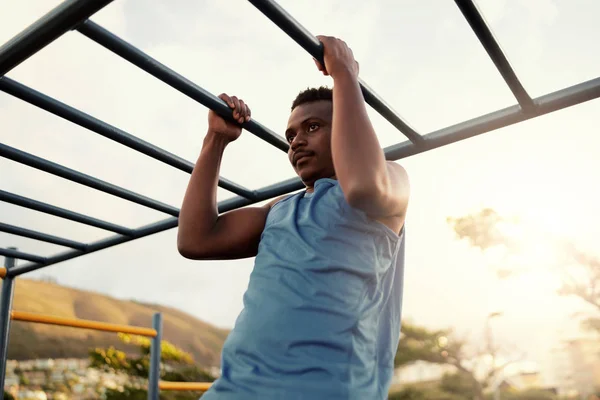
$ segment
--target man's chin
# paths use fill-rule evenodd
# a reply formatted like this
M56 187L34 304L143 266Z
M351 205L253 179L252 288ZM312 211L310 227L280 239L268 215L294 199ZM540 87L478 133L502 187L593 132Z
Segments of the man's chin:
M296 170L297 174L304 183L310 183L316 180L318 174L314 173L316 172L305 166L302 166Z

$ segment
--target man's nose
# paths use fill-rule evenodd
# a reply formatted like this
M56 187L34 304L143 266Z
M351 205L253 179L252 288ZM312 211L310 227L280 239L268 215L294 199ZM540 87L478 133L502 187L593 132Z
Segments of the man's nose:
M306 143L306 142L304 135L300 134L300 133L296 135L292 141L291 146L292 149L294 150L298 148L299 146L307 144Z

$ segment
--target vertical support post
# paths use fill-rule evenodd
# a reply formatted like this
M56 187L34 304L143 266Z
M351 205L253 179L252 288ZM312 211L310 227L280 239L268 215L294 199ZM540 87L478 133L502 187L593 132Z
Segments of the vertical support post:
M10 275L10 270L15 266L15 259L7 257L5 258L7 273L2 282L2 291L0 295L0 394L3 398L4 392L4 387L8 350L12 303L14 291L14 277ZM12 250L17 250L13 246Z
M153 315L153 329L156 329L157 334L152 340L150 354L150 365L148 389L148 400L159 400L159 388L160 372L161 352L162 330L162 314L158 312Z

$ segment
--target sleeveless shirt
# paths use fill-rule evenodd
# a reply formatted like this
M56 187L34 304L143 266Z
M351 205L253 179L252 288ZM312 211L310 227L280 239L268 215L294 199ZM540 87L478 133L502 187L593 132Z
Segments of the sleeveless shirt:
M338 182L333 179L320 179L315 184L314 191L296 193L276 203L269 211L247 290L244 295L244 306L224 344L221 360L221 375L203 396L201 400L264 399L335 399L380 400L387 399L400 332L404 266L404 227L398 236L388 227L347 204Z

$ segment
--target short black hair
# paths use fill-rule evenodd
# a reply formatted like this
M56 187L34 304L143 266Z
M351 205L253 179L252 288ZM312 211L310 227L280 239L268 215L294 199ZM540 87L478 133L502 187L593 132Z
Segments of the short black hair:
M332 95L333 93L331 88L324 86L317 88L308 88L300 92L294 100L291 107L292 112L297 106L303 104L323 100L332 101Z

